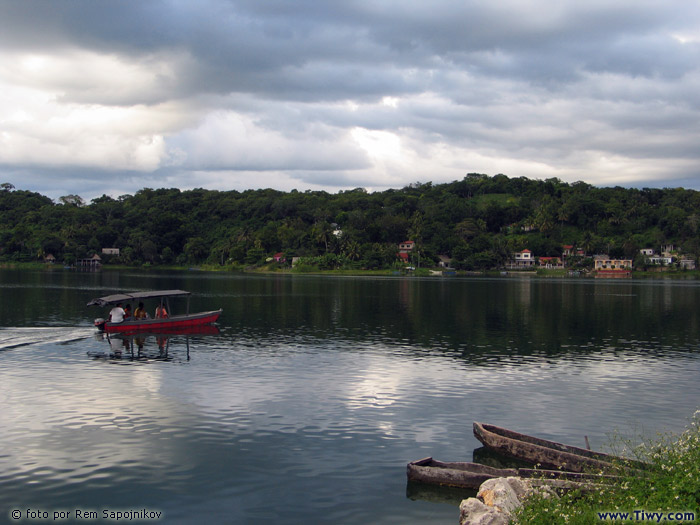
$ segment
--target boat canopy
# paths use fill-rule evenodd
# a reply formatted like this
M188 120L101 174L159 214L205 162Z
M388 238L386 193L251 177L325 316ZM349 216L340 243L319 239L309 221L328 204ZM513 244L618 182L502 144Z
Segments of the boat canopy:
M113 304L136 301L145 299L184 296L190 295L190 292L179 290L161 290L159 291L147 291L123 293L115 294L99 298L96 298L87 303L87 306L98 306L102 307Z

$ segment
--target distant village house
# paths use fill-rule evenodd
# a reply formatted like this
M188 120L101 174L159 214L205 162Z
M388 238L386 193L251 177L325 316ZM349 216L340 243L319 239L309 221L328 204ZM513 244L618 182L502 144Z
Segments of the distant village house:
M415 242L410 240L403 242L399 244L399 251L397 256L405 262L407 262L410 260L410 256L415 246Z
M695 270L696 268L696 263L694 259L688 258L683 258L679 261L679 265L681 269L688 270Z
M585 257L586 255L585 250L581 248L577 248L573 245L562 245L562 257L566 258L567 257Z
M76 267L83 269L99 269L101 266L101 262L102 260L99 255L95 254L91 258L79 259L76 262Z
M538 257L538 263L540 268L553 269L559 269L564 268L561 257Z
M451 267L452 259L446 255L439 255L438 257L439 259L438 266L442 268L449 268Z
M535 265L535 259L531 251L525 248L523 251L513 253L513 258L508 264L508 268L513 269L519 269L530 268Z
M646 258L649 264L664 266L670 266L674 261L674 257L665 255L653 255Z
M594 257L594 266L595 270L615 270L626 269L628 270L632 268L632 259L619 259L611 258L607 255L599 255Z

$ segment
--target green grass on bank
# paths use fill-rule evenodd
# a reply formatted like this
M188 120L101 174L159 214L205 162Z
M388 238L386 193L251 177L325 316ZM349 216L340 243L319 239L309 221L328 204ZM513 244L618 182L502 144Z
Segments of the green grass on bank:
M661 436L654 443L641 445L635 448L638 458L650 462L651 467L642 474L623 473L620 481L610 484L602 484L590 493L571 492L558 498L539 495L531 496L515 514L512 523L519 524L557 525L561 524L586 525L598 523L634 523L647 522L700 523L700 411L697 411L691 423L683 434L677 437ZM660 513L650 517L649 513ZM624 513L629 514L625 520Z
M280 273L332 275L347 276L393 276L400 275L426 277L441 275L433 272L442 272L441 268L428 268L422 267L412 271L406 270L403 266L392 268L371 270L356 268L322 269L314 265L300 264L293 268L277 263L268 263L260 265L229 264L224 265L202 263L194 266L188 265L126 265L106 264L102 265L102 269L109 270L149 270L182 271L194 270L212 272ZM498 276L506 275L512 277L525 277L532 276L556 278L571 278L568 269L549 269L537 268L525 271L511 270L489 270L471 271L457 270L453 275L460 276L471 276L475 275ZM693 280L700 279L700 270L691 271L685 270L659 272L653 271L633 271L631 278L638 279L650 279ZM60 264L49 264L41 262L25 262L8 261L0 263L0 268L11 269L36 270L63 270L64 266ZM581 273L574 276L580 278L592 278L594 274Z

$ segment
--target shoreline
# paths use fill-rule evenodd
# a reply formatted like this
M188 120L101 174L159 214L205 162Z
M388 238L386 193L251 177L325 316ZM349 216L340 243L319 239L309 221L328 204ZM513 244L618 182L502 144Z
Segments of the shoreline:
M535 277L581 279L601 279L624 280L628 279L687 280L700 280L700 270L652 271L632 271L630 276L620 277L596 276L594 272L570 276L567 270L536 269L527 271L501 270L470 271L466 270L448 270L449 274L445 275L445 269L437 268L423 268L413 271L394 269L368 270L355 269L313 270L296 271L290 268L273 268L269 266L255 267L221 266L206 265L190 266L160 265L133 266L127 265L102 265L101 269L112 270L134 270L223 272L266 275L275 275L279 274L290 275L357 276L416 277L434 277L438 278L461 277L487 277L522 278ZM0 269L37 270L74 270L77 268L39 262L0 262Z

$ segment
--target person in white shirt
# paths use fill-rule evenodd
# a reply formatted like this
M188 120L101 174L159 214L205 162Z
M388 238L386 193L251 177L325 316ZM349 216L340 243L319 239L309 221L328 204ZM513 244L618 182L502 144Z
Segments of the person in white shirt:
M115 323L119 323L123 322L125 316L125 312L120 303L119 303L109 312L109 318L110 322Z

